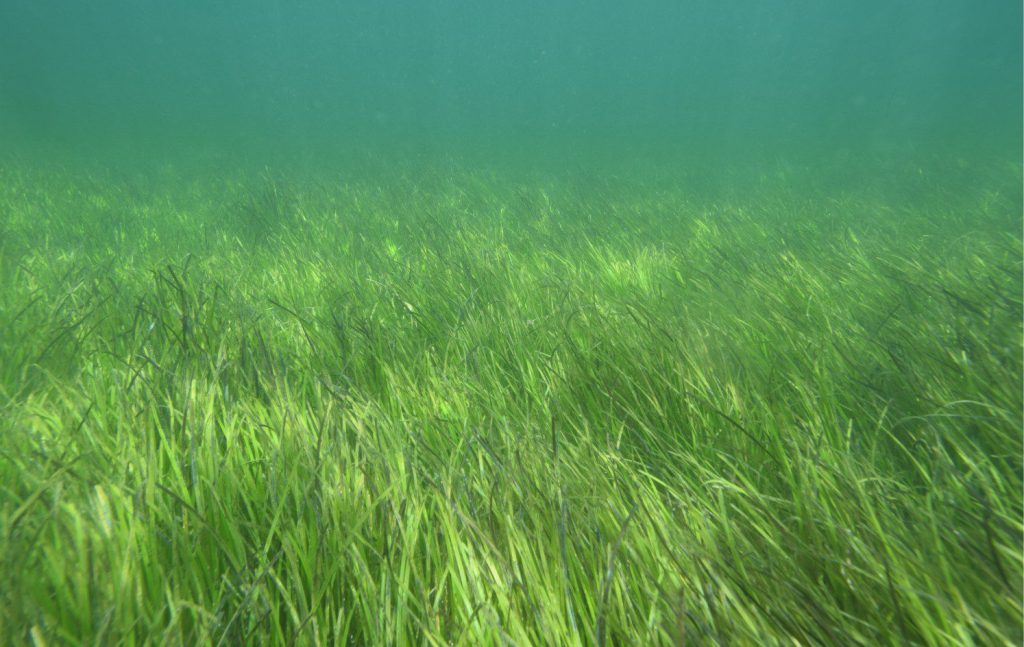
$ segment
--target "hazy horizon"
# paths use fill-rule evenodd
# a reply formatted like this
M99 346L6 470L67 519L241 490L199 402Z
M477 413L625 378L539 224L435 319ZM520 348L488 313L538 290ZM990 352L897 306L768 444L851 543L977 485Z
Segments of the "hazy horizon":
M278 1L207 3L44 3L8 0L0 11L0 133L7 153L58 159L190 160L207 156L268 164L297 159L312 162L365 157L435 160L451 156L503 166L619 163L694 163L728 166L766 159L908 158L936 153L1019 156L1021 132L1021 8L1019 3L916 2L898 3L747 2L728 7L712 2L527 2L487 5L460 0L413 3L309 2L292 8Z

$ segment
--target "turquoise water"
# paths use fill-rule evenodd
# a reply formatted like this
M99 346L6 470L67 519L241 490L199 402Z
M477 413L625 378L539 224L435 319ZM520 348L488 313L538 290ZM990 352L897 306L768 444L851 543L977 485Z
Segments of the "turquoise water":
M811 164L885 163L940 154L1019 157L1021 142L1021 3L958 0L741 2L644 0L626 3L597 0L490 2L439 0L421 2L236 0L221 2L49 2L6 0L0 8L0 131L7 154L114 162L215 160L263 164L405 159L457 159L480 164L538 169L681 163L722 169L781 160Z

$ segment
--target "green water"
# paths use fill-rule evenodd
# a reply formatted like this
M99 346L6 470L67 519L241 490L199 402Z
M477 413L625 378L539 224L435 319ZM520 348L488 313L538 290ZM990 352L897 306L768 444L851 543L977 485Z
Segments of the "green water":
M1020 645L1022 635L1022 407L1022 12L1019 2L604 1L434 2L49 2L0 2L0 645Z
M202 156L259 165L301 160L317 164L370 157L431 159L453 155L480 164L549 168L604 163L697 163L724 169L782 158L815 164L853 156L888 159L943 152L998 154L1018 158L1021 133L1021 7L1015 2L972 3L961 0L890 2L670 2L651 0L635 3L600 1L488 3L445 1L399 3L310 1L306 2L43 3L11 0L0 11L0 127L8 151L51 157L71 155L114 162L171 159L183 164Z

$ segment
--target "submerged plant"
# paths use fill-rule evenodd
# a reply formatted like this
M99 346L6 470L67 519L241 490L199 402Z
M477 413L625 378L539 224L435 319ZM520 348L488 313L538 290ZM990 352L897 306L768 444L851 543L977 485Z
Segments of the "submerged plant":
M387 178L346 185L277 180L250 194L223 195L229 179L166 185L138 195L65 176L39 177L7 168L0 191L0 412L0 634L19 644L170 644L1018 644L1021 639L1021 253L1018 174L998 170L970 179L987 190L885 196L761 188L743 202L642 184L530 186L467 172L429 181ZM81 192L99 192L110 209L145 215L112 250L101 219L80 221ZM40 195L53 197L48 218L26 217Z

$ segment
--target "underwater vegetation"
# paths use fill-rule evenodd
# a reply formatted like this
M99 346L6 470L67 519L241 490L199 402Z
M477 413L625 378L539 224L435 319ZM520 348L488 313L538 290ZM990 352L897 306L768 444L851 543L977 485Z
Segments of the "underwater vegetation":
M569 178L537 182L462 169L367 178L171 174L140 180L7 164L0 169L0 632L12 644L601 645L631 644L1016 645L1022 640L1022 270L1020 166L977 168L967 178L943 169L907 169L884 184L822 190L780 176L729 196L636 179Z

